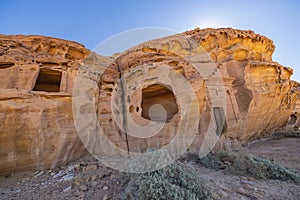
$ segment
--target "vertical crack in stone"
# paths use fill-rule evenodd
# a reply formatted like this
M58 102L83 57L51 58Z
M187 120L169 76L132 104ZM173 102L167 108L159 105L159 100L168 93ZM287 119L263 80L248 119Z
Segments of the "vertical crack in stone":
M125 135L126 145L129 159L130 157L130 150L128 138L127 131L127 108L125 103L126 99L125 88L124 79L122 79L122 72L118 62L117 63L117 68L120 76L119 76L121 92L122 111L123 119L123 126L121 129L121 132L125 132L124 133ZM123 127L123 131L122 130Z

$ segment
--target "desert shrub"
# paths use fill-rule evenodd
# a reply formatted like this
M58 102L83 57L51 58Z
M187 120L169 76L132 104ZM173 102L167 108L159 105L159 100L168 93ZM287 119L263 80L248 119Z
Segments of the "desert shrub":
M211 194L209 190L203 180L198 177L196 172L191 166L185 165L179 162L176 162L165 168L160 170L143 174L138 174L132 175L131 179L128 183L123 194L122 199L148 200L161 199L161 200L168 199L188 199L193 200L208 199L212 199Z
M199 159L198 155L194 154L189 154L183 159L186 160L192 161L198 164L200 164L205 167L210 169L214 169L216 170L220 169L223 164L219 157L214 154L208 154L207 156L200 159Z
M295 172L294 171L279 164L264 158L257 157L250 154L247 155L239 156L234 160L233 164L228 166L226 169L227 172L239 175L244 175L262 179L270 179L286 181L292 181L299 184L300 182L300 175Z
M257 157L253 155L244 153L232 152L220 152L213 154L209 154L205 157L200 159L196 159L197 155L190 155L186 158L192 160L197 163L202 165L205 167L212 169L224 169L226 173L234 174L237 175L254 177L260 179L270 179L286 181L292 181L299 184L300 182L300 175L292 170L277 163L264 158Z

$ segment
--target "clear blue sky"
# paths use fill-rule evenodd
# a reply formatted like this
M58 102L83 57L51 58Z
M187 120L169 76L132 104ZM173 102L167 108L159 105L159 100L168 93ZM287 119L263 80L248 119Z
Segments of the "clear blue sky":
M283 65L292 67L295 73L292 79L300 80L300 1L294 0L253 0L249 1L217 0L209 0L205 1L199 0L124 0L95 0L91 1L77 0L70 1L56 0L46 1L40 0L33 1L0 0L0 33L7 34L31 34L44 35L72 40L82 43L89 49L93 49L101 42L111 36L130 29L145 27L160 27L175 30L180 32L197 27L203 28L210 27L231 27L241 29L249 29L253 30L257 33L264 35L270 38L274 41L276 48L273 59Z

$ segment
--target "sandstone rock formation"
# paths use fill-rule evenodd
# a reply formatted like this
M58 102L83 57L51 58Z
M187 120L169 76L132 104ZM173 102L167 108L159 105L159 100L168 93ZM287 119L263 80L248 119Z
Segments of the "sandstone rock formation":
M39 169L49 168L61 165L71 160L78 158L85 153L84 148L76 133L73 122L71 93L73 88L72 84L77 72L79 66L79 62L90 52L82 46L74 42L39 36L21 36L23 35L12 36L0 35L0 133L0 173L10 173L16 170Z
M299 131L300 129L300 84L298 82L294 82L294 92L298 94L298 95L294 109L291 115L290 116L287 126L285 127L285 131Z
M281 130L288 125L293 127L299 126L300 102L298 84L290 80L293 70L272 61L272 54L275 48L272 41L251 31L245 31L228 29L198 29L141 44L122 53L109 57L98 56L77 43L53 38L38 36L10 36L0 35L0 120L0 174L25 169L40 169L54 167L75 159L86 153L75 128L73 114L77 112L89 113L93 106L100 125L108 139L118 147L109 153L117 155L123 151L139 152L168 145L178 134L183 137L196 134L188 150L199 153L204 143L209 143L206 148L211 149L217 141L216 150L234 148L258 138L268 136L277 131ZM79 135L90 151L96 152L100 156L106 154L105 147L107 142L97 143L95 123L83 125L85 135ZM72 99L74 82L79 89L92 85L97 87L91 90L87 87L87 99L96 99L87 104L72 109ZM146 138L139 138L130 134L136 132L142 136L151 135L151 126L159 125L166 117L166 121L154 137ZM165 108L165 112L161 112L158 104ZM169 149L176 151L170 145Z
M105 77L100 84L100 96L98 117L101 127L105 127L107 136L125 150L128 146L131 151L143 151L154 146L164 146L170 143L179 130L179 120L188 114L180 111L182 105L191 104L191 100L181 100L177 97L175 104L173 96L178 97L177 90L179 86L175 83L182 78L177 77L169 71L176 71L188 80L197 98L198 108L200 115L199 121L192 120L195 124L199 123L196 137L189 149L193 152L199 152L205 139L212 142L221 134L221 138L214 149L231 149L261 137L267 136L285 127L296 103L297 93L294 89L295 82L289 80L294 70L272 61L272 54L275 48L272 41L251 31L244 31L229 29L195 29L195 30L141 44L117 56L114 63L110 66L108 72L103 73ZM125 102L126 109L118 112L122 122L126 122L123 128L127 132L131 130L129 123L131 118L142 127L146 125L148 116L144 116L144 110L158 102L162 102L163 97L170 105L178 104L178 109L166 108L167 115L176 114L167 122L159 133L148 139L139 139L130 135L126 138L120 131L120 123L117 127L114 120L116 115L109 105L117 99L122 99L117 107L122 107L121 103ZM119 77L123 77L126 82L126 88L122 88L114 80ZM124 92L113 98L113 92L115 88ZM159 78L165 74L172 79L171 83L164 78ZM163 72L162 66L166 66L170 69ZM186 128L186 132L195 130ZM214 134L207 134L210 130Z

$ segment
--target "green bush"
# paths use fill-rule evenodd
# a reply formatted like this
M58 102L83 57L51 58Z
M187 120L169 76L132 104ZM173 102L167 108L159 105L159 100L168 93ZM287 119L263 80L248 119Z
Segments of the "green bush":
M249 155L245 155L237 157L239 159L235 159L233 164L228 166L226 169L227 172L239 175L243 175L250 176L260 179L270 179L286 181L292 181L299 184L300 182L300 178L299 174L288 168L282 166L277 163L271 161L267 159L263 158L256 157L250 154Z
M196 155L189 155L186 159L191 159L197 163L202 165L208 168L215 169L224 169L226 173L234 174L237 175L254 177L260 179L270 179L286 181L292 181L299 184L300 182L300 175L292 170L276 163L265 158L260 158L250 154L239 153L235 152L220 152L213 154L209 154L205 157L200 159L196 159Z
M132 175L131 179L128 183L124 193L121 199L151 200L158 199L164 200L175 199L186 199L193 200L208 199L212 199L211 194L209 190L205 184L197 175L196 171L190 166L188 166L179 162L176 162L165 168L160 170L143 174L138 174Z

